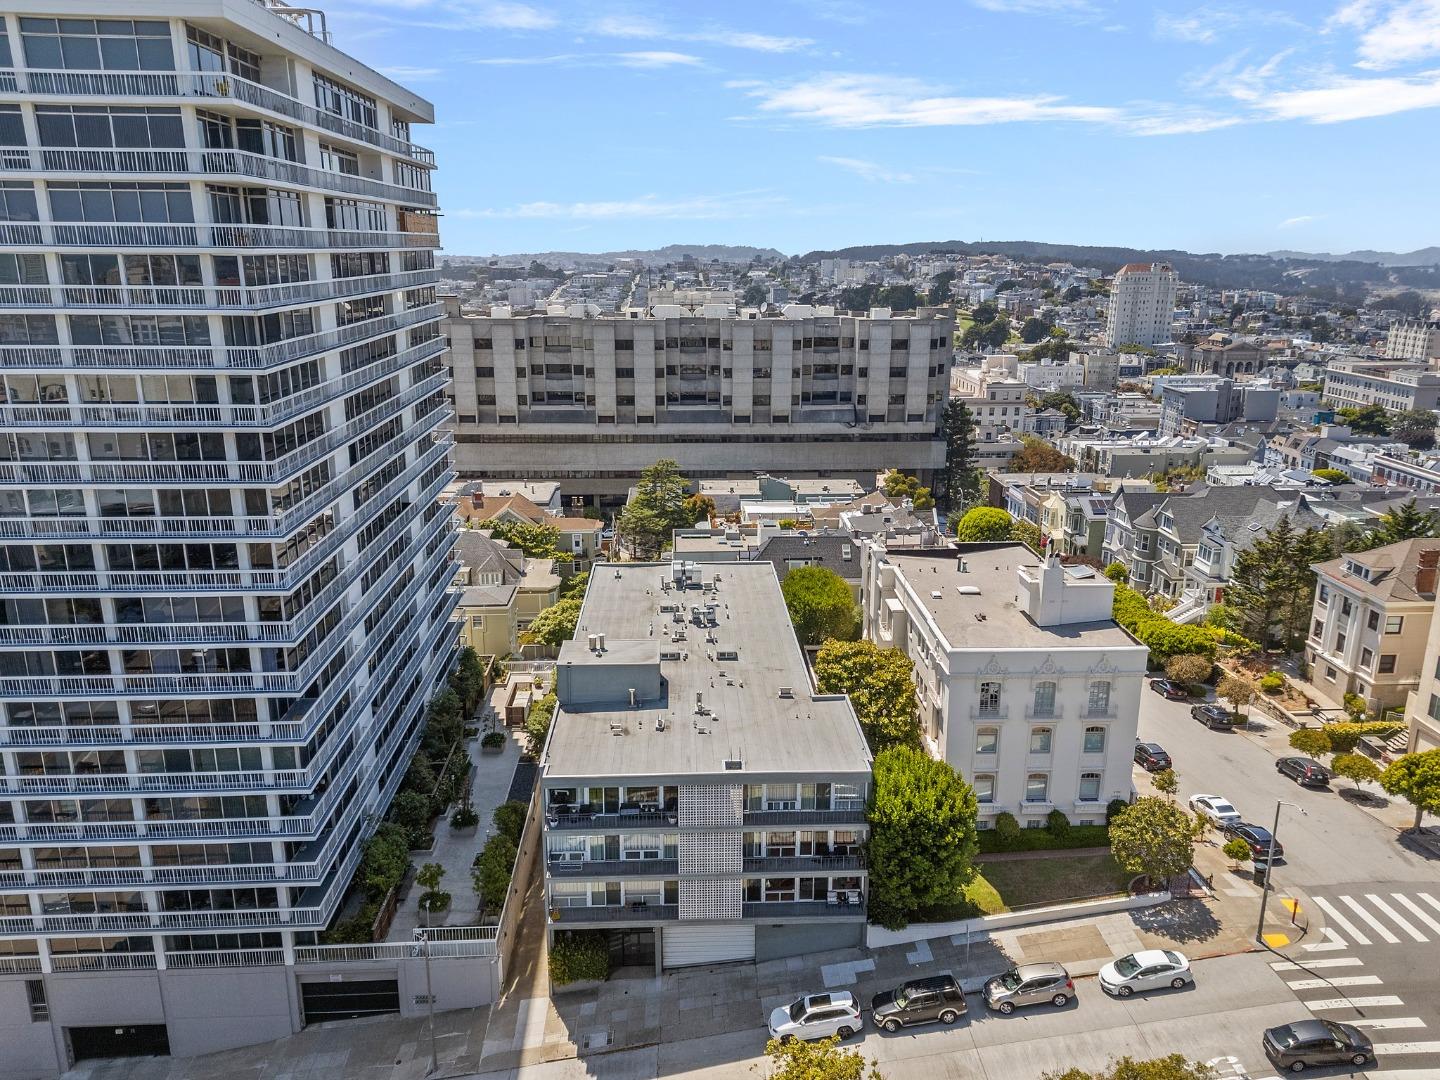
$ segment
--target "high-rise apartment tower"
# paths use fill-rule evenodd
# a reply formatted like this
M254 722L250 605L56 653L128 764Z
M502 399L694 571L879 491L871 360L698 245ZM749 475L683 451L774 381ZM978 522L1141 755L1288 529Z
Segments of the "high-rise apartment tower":
M1111 350L1127 344L1152 345L1170 341L1178 277L1169 263L1131 263L1124 266L1116 273L1112 285L1106 327L1106 344Z

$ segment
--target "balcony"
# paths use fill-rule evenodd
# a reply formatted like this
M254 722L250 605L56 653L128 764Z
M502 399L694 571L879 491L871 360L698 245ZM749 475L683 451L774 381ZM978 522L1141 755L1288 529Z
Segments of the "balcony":
M554 878L576 878L626 876L661 877L675 877L678 873L678 860L673 858L568 861L551 858L546 861L547 872Z
M559 907L551 910L550 922L563 925L578 923L623 922L646 922L678 920L678 904L659 904L629 903L620 905Z
M112 250L139 247L239 249L253 253L261 250L390 249L437 249L440 245L437 232L358 230L240 224L102 224L42 222L0 223L0 246L31 247L100 247Z
M771 826L802 825L824 826L865 825L867 821L864 805L858 803L851 807L829 810L805 809L783 810L745 810L742 823L746 826Z
M863 871L866 867L865 859L861 854L838 856L772 856L745 857L743 865L744 872L767 873L793 872L801 874L830 873L841 871Z
M668 827L677 826L678 812L635 812L599 813L589 812L559 813L553 809L546 816L546 827L553 830L573 830L578 829L610 831L616 829Z
M865 904L833 903L822 901L747 902L743 904L743 917L760 921L796 918L837 918L865 919Z

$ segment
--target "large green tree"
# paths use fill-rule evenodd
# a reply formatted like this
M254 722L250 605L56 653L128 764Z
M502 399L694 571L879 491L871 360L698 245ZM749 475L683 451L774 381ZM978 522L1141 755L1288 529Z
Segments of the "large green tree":
M814 669L819 692L829 694L843 693L849 696L871 750L876 753L893 746L918 746L920 741L917 717L918 701L913 675L913 663L905 653L895 648L883 648L870 640L842 641L832 639L821 646L816 655Z
M873 921L890 928L900 928L926 908L956 902L973 877L972 859L979 847L976 827L977 801L974 792L952 767L914 748L891 747L876 756L868 817L870 832L867 847L870 876L869 912Z
M558 602L540 612L532 621L526 631L530 639L537 643L557 648L561 643L574 637L582 604L583 597L575 596Z
M764 1067L763 1080L884 1080L875 1065L867 1062L860 1050L841 1047L837 1036L811 1041L797 1039L786 1042L771 1040L766 1044L767 1063Z
M1297 529L1287 514L1236 557L1225 602L1233 618L1235 631L1260 644L1274 644L1292 651L1302 647L1313 606L1316 577L1311 565L1328 560L1332 556L1331 537L1319 528Z
M507 519L495 519L482 523L480 527L489 530L493 538L517 548L529 558L559 558L560 530L554 526Z
M1141 798L1113 818L1109 828L1112 855L1120 866L1128 872L1145 876L1149 881L1163 885L1172 877L1186 872L1192 863L1194 831L1190 815L1168 799L1150 796Z
M993 542L1011 539L1014 525L1013 519L1005 510L987 506L976 506L967 511L958 523L956 537L959 542Z
M935 505L935 500L931 489L922 485L917 477L906 474L896 469L892 469L882 478L882 489L887 498L897 500L910 498L916 510L931 510Z
M641 560L656 558L668 544L674 529L693 525L695 521L686 505L689 495L688 482L673 459L662 459L643 470L632 497L616 519L617 535L624 546Z
M1381 405L1368 405L1359 407L1344 407L1337 410L1337 417L1357 435L1367 435L1382 436L1390 433L1390 415Z
M958 399L950 399L944 408L941 424L946 447L944 470L936 489L944 510L953 513L980 501L983 475L976 462L976 436L973 416L967 406Z
M1093 1071L1073 1068L1060 1072L1046 1072L1041 1080L1214 1080L1218 1075L1214 1068L1206 1064L1188 1061L1182 1054L1172 1054L1165 1057L1137 1061L1127 1056L1111 1062L1102 1069Z
M1412 498L1378 518L1377 525L1345 549L1352 551L1365 551L1410 539L1432 537L1440 531L1440 511L1420 511L1416 499Z
M1029 316L1022 324L1020 331L1021 342L1028 344L1035 344L1048 336L1050 330L1053 326L1053 320L1039 316Z
M1434 448L1436 441L1437 418L1431 410L1416 409L1401 412L1392 419L1391 436L1405 443L1413 449L1422 450Z
M819 646L829 639L848 641L859 635L860 612L849 585L839 574L823 566L796 567L787 573L781 585L788 612L802 644L809 646Z
M1387 793L1405 798L1416 810L1413 829L1419 829L1425 812L1440 815L1440 748L1403 755L1389 765L1380 777L1381 786Z
M1033 435L1023 435L1022 440L1022 447L1010 460L1006 466L1006 471L1013 472L1061 473L1075 470L1076 462L1040 437Z

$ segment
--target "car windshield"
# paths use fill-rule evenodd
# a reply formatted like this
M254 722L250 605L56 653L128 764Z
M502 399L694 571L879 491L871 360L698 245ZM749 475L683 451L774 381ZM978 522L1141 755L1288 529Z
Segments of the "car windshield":
M1298 1042L1298 1038L1293 1027L1287 1025L1276 1029L1272 1033L1276 1044L1282 1048L1288 1048L1293 1046Z
M1017 971L1012 970L1000 976L998 980L1000 985L1007 990L1014 990L1020 985L1021 981Z
M1129 978L1140 970L1140 965L1135 959L1133 955L1127 955L1116 960L1114 966L1118 974L1125 978Z
M805 1014L805 999L799 999L789 1007L789 1015L792 1021L799 1023L803 1018Z
M1214 808L1217 813L1224 815L1231 815L1238 816L1238 813L1231 804L1222 801L1214 803Z
M1166 958L1172 965L1179 966L1183 963L1183 958L1176 952L1165 950L1164 955Z
M894 1000L895 1005L902 1009L907 1007L910 999L909 993L906 990L902 989L896 992Z

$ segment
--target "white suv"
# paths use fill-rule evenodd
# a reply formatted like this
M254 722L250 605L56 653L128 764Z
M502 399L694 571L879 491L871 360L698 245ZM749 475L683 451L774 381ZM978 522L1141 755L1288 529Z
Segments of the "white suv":
M855 1000L847 991L801 997L788 1005L776 1008L771 1013L768 1026L771 1037L783 1042L795 1039L809 1040L837 1036L844 1040L862 1028L862 1017Z

